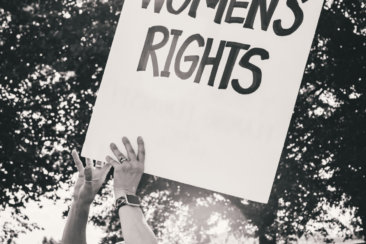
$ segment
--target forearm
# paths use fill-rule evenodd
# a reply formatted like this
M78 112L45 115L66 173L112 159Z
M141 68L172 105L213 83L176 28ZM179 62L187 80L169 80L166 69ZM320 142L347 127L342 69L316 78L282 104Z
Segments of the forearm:
M148 225L140 208L126 205L119 209L119 215L123 234L126 244L156 244L157 242L154 234Z
M73 201L71 208L69 212L62 239L62 244L86 244L86 225L87 223L90 206L90 204L82 203L78 201Z

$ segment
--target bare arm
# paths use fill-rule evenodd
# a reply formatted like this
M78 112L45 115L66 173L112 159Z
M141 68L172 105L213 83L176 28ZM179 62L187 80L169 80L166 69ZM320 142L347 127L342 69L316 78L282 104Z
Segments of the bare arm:
M95 196L101 187L111 167L110 163L104 166L101 166L101 162L98 162L98 167L94 169L93 165L92 160L86 158L86 167L84 168L83 164L75 150L74 152L73 150L72 155L77 168L78 168L79 174L77 181L75 185L72 205L68 215L67 221L64 230L61 244L86 244L86 228L90 206Z
M126 148L127 154L127 158L120 151L115 144L111 143L111 149L118 161L109 156L105 159L114 167L114 191L116 199L126 194L135 195L139 183L144 170L145 151L143 139L140 136L137 140L138 144L138 154L136 155L128 139L125 136L122 140ZM140 208L132 206L126 205L119 208L119 215L123 234L126 244L156 244L157 240L152 230L148 225Z
M87 223L90 206L91 205L85 204L84 204L78 201L74 201L69 212L68 217L63 234L62 240L62 244L73 244L75 243L86 244L86 225Z
M126 244L134 243L139 244L156 244L157 242L154 234L148 225L140 208L128 206L124 206L119 209L119 215L121 223L123 235L126 242Z

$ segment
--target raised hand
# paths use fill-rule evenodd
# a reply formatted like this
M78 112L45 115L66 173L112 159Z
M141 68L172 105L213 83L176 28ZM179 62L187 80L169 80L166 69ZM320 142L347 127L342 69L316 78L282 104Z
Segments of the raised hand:
M106 157L107 162L111 164L114 168L114 190L116 199L124 193L131 194L136 194L136 191L141 178L144 171L145 151L144 143L142 138L138 137L137 141L138 145L138 151L137 156L129 141L126 137L122 137L122 141L125 146L127 154L127 157L120 151L114 143L111 143L110 147L116 159L109 156Z
M74 149L72 152L72 156L79 173L74 189L74 193L73 196L76 201L80 201L82 203L91 204L104 182L108 173L111 168L111 164L108 163L102 167L102 163L100 161L96 161L97 165L101 165L101 167L93 168L93 162L90 158L86 158L86 167L84 167L82 162L79 157L78 153Z

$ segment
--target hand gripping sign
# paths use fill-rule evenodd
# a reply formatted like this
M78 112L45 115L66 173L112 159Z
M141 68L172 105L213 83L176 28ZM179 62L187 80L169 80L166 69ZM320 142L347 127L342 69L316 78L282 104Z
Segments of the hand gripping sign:
M132 137L143 136L147 145L146 173L258 202L267 202L269 196L310 48L323 3L321 0L169 0L125 0L83 149L82 155L102 161L109 152L109 142L121 143L121 135Z

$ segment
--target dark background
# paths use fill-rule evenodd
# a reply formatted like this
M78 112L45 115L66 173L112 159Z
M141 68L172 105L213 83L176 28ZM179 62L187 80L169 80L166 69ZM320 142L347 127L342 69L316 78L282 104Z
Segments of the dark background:
M219 212L230 222L232 234L257 237L260 244L271 243L290 243L304 236L321 235L324 242L333 243L327 228L308 229L308 222L324 218L323 222L340 229L340 236L345 239L366 239L366 82L365 78L366 32L366 3L362 0L336 0L326 1L316 33L272 191L268 205L255 203L228 196L217 198L212 192L147 175L142 180L140 193L144 198L145 210L154 209L149 222L158 236L162 236L164 220L177 211L177 202L191 206L197 199L211 199L209 207L197 206L191 214L190 224L195 226L196 243L210 243L207 220L213 211ZM71 148L81 149L108 55L122 5L122 0L96 1L85 1L82 5L75 0L34 1L26 0L0 0L0 209L10 210L21 226L18 230L2 225L0 242L11 243L20 232L40 228L31 222L23 212L25 203L39 200L42 195L57 201L66 201L55 194L62 182L70 184L70 177L76 171L70 156ZM102 243L112 243L120 238L118 218L112 211L92 217L92 221L107 231ZM335 207L345 212L352 209L354 213L351 225L346 225L336 218L326 218L328 209L322 206ZM100 205L108 191L103 190L95 203ZM233 208L239 209L246 222L234 214Z

